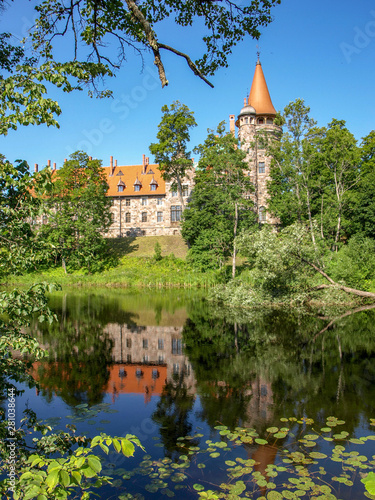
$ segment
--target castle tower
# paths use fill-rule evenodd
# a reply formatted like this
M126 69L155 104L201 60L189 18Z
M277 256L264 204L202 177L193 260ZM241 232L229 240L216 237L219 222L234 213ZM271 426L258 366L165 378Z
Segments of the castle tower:
M244 99L244 106L241 110L236 122L238 129L238 136L243 148L247 153L246 160L249 166L249 175L255 189L253 199L258 216L259 222L277 223L277 221L271 218L267 213L267 182L270 178L270 171L271 157L267 155L265 146L267 141L281 131L281 128L274 123L276 115L276 111L272 103L262 68L261 64L258 57L249 97Z

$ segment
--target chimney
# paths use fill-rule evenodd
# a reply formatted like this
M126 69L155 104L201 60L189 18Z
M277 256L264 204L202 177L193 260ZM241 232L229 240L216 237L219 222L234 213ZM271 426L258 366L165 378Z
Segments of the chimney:
M38 173L38 165L39 164L35 163L35 173Z
M247 99L245 96L244 101L244 107L247 106Z
M48 160L47 165L49 167L51 167L51 160Z
M114 172L113 160L113 156L110 156L110 176L113 176Z
M146 172L146 156L144 153L142 156L142 174L145 174Z
M56 168L56 162L54 162L53 165L53 169L55 172Z
M149 157L146 157L145 160L145 165L149 165Z
M89 161L93 160L92 159L92 156L89 156Z
M229 115L229 118L230 132L234 137L235 135L235 115Z
M115 161L115 167L117 167L117 158Z

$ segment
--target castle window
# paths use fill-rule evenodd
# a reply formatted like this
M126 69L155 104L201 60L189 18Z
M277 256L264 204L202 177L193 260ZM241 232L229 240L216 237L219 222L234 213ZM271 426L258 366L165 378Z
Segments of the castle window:
M163 205L164 203L164 199L162 198L157 198L157 205Z
M125 221L126 223L130 223L131 221L131 216L130 212L127 212L125 215Z
M137 184L135 185L134 186L134 190L135 192L139 192L140 190L140 188L141 186Z
M181 206L171 206L171 222L176 222L180 221L182 211Z
M173 190L172 193L172 197L176 197L178 194L176 190Z
M142 198L142 203L141 201L142 206L147 206L147 198Z
M127 354L127 363L131 363L132 362L132 358L131 354Z
M159 371L157 369L153 369L152 372L152 378L155 379L159 378Z
M143 339L143 349L148 349L148 339Z
M158 361L159 363L163 363L164 361L164 355L159 355L158 357Z
M182 187L182 191L183 197L185 197L189 196L189 186L187 185L183 185Z
M258 172L261 173L265 173L265 162L259 162L258 165Z
M163 350L164 348L164 340L162 339L158 339L158 350Z
M141 217L141 221L143 222L147 222L147 212L142 212Z
M265 207L260 207L259 210L259 222L266 222L266 211Z
M264 119L263 118L259 118L257 122L259 124L264 124Z
M127 338L126 341L126 346L127 348L131 348L132 346L132 340L129 338Z
M248 121L248 117L245 118L245 122L247 125Z
M126 198L125 203L126 206L130 206L130 198Z
M157 212L157 222L163 222L163 212Z
M267 124L273 124L273 119L271 118L267 118Z

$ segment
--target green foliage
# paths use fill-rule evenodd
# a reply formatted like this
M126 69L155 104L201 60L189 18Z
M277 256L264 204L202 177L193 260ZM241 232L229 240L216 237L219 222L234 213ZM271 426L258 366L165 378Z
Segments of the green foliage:
M82 152L75 152L56 174L53 184L52 193L44 203L48 214L48 221L39 228L39 235L53 246L57 260L70 269L84 268L91 272L96 272L103 268L105 259L108 258L108 248L107 243L101 233L105 233L111 223L110 205L111 201L106 195L108 188L99 160L90 160L87 154Z
M317 128L316 123L309 115L310 108L305 105L303 99L297 99L286 107L283 114L286 130L279 141L271 144L269 151L273 158L271 170L271 180L268 186L270 197L270 208L284 227L297 222L308 221L313 244L318 231L327 241L327 245L337 249L341 240L351 232L351 214L356 196L356 187L360 178L359 151L355 138L345 126L345 122L333 119L327 127ZM314 231L313 220L318 221L319 225Z
M350 236L357 233L363 233L363 235L371 238L375 238L375 158L375 131L371 131L363 140L361 146L360 179L354 189L354 193L350 205L345 208L345 216L348 222L348 232Z
M246 153L239 148L238 140L231 134L226 134L223 122L218 127L216 135L212 130L204 143L198 147L197 151L201 156L195 178L195 185L188 208L183 214L182 235L190 244L189 258L199 269L222 268L229 256L235 257L236 251L234 240L238 231L252 226L255 222L255 217L249 195L253 188L248 177L244 173L244 161Z
M156 242L154 248L154 257L155 261L159 261L162 260L161 249L160 243L158 242Z
M375 288L375 240L364 237L362 233L354 235L349 241L348 244L344 246L334 255L327 268L327 272L337 281L343 281L351 287L370 291Z
M182 207L185 207L182 190L182 180L186 175L188 169L192 167L192 163L190 157L190 153L187 149L187 144L190 139L190 128L197 126L193 112L185 105L176 100L169 108L166 104L162 108L163 116L158 128L157 138L159 142L150 144L150 151L155 157L155 161L160 164L158 165L164 179L168 181L172 181L172 188L178 191Z
M36 269L51 251L51 247L40 239L32 230L31 223L42 211L41 197L47 192L51 185L49 172L43 172L32 175L29 172L27 163L19 161L15 167L0 155L0 278L12 273L19 274L31 269Z
M263 0L259 2L252 1L245 6L226 0L222 2L203 2L196 0L188 2L177 2L173 0L164 0L160 1L148 0L141 3L131 0L121 3L111 0L103 4L92 4L85 0L69 5L60 1L48 0L37 6L38 18L33 34L34 47L43 53L51 53L51 43L56 35L65 33L67 29L74 33L75 54L78 59L80 54L94 56L99 61L107 61L109 65L118 68L127 58L127 46L133 47L139 55L145 51L152 53L159 72L160 79L163 86L168 84L163 63L163 51L171 52L186 59L191 69L196 76L212 75L217 69L228 65L228 57L234 46L248 36L255 38L260 37L260 27L269 24L272 20L271 9L279 0ZM194 63L188 55L181 52L181 47L175 48L158 41L163 36L159 31L160 22L169 18L181 30L198 24L201 31L204 44L203 54ZM112 50L104 50L109 43Z

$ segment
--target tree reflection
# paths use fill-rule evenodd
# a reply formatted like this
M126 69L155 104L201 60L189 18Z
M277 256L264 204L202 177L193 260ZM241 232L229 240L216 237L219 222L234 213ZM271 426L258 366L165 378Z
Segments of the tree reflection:
M192 429L192 425L190 421L190 416L195 400L195 395L191 393L191 388L187 385L184 379L184 372L173 376L172 380L168 381L164 387L156 408L152 416L153 421L159 424L161 439L164 446L166 456L171 458L176 451L182 452L177 445L179 437L184 437L191 434ZM196 446L199 440L190 440L191 446Z
M204 306L192 310L183 332L186 351L194 370L202 406L202 417L212 426L219 422L232 428L237 425L254 425L260 430L282 417L307 415L323 424L328 416L335 415L347 421L347 430L351 431L359 422L361 413L370 418L372 414L375 391L375 320L374 310L360 311L352 315L346 315L332 323L329 329L325 329L331 318L317 318L303 311L285 310L241 311L238 315L233 311Z

